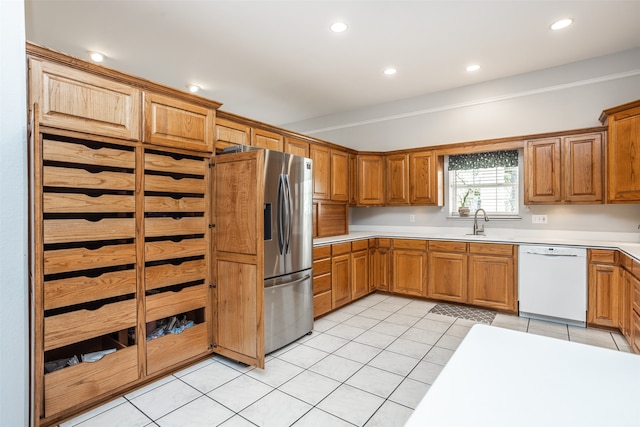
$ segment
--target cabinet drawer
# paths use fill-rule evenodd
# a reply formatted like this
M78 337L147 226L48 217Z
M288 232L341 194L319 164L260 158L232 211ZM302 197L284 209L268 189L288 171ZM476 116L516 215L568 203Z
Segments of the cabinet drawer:
M206 353L209 349L208 330L206 323L201 323L185 330L179 334L169 334L156 339L151 340L146 343L147 349L147 374L151 374L170 366L186 361L190 358Z
M446 252L467 252L467 242L451 241L429 241L429 250L441 251Z
M412 249L416 249L427 250L427 241L423 240L411 239L393 239L393 248Z
M116 266L130 264L134 264L136 261L135 244L122 244L120 245L107 245L95 249L83 248L62 249L45 251L44 258L44 275L67 272Z
M98 241L108 239L133 239L135 236L135 218L104 218L97 221L90 221L82 219L58 219L45 220L43 226L44 244L67 243L75 242Z
M150 290L163 287L200 280L206 280L207 272L206 262L203 258L202 260L185 261L177 264L172 263L154 266L145 268L145 289Z
M135 198L131 195L117 195L105 194L95 197L79 193L43 193L43 207L44 213L109 213L113 212L124 213L133 213L135 210Z
M332 294L330 290L321 294L315 295L313 303L314 305L314 317L317 317L330 311L331 309Z
M146 296L146 321L148 322L183 313L203 307L207 305L208 297L208 286L205 284L185 288L178 292L167 291L152 295Z
M351 242L351 251L353 252L368 249L368 240L361 240L357 241Z
M206 222L204 217L185 217L177 219L170 217L158 217L154 218L145 218L145 237L161 237L168 236L191 235L205 234L208 229L208 225Z
M331 275L329 274L318 276L313 277L313 291L314 295L322 293L326 291L331 290Z
M151 191L168 193L180 193L203 194L205 193L205 180L196 178L176 178L169 176L154 175L146 174L144 178L145 182L145 191Z
M57 280L45 281L43 286L44 290L44 309L48 310L103 299L129 294L134 294L136 291L136 273L134 269L120 271L106 272L96 277L81 276Z
M317 260L313 262L313 271L314 277L329 273L331 272L331 259L329 258L325 258L327 259Z
M316 260L325 258L329 258L331 255L331 247L332 246L329 245L325 246L317 246L313 248L313 259Z
M107 355L95 362L85 362L44 375L44 396L45 418L104 394L109 393L118 387L123 386L138 379L138 361L137 354L138 350L136 346L119 349L115 352Z
M513 256L514 252L514 246L507 244L480 243L473 242L469 242L469 252L472 253L481 254L496 255Z
M332 247L332 256L349 253L351 252L351 245L350 241L345 243L333 244Z
M83 309L44 318L44 350L46 351L64 346L135 326L137 317L136 312L136 301L133 299L107 304L95 310L87 310Z
M87 143L86 145L81 143L73 143L44 139L42 147L42 152L43 160L70 163L74 163L84 165L103 166L119 168L135 169L135 154L133 149L126 150L108 147L97 143Z
M101 190L116 190L133 191L135 188L135 175L131 173L104 171L92 173L84 169L68 168L49 166L43 167L43 186L47 187L66 188L75 188Z
M378 242L378 247L381 248L390 248L392 244L392 240L387 238L380 238L375 240L379 241Z
M197 159L170 153L160 154L146 152L144 158L145 166L145 170L149 170L168 173L197 175L204 176L208 167L208 161L205 159Z
M205 255L206 249L206 242L204 238L199 238L195 239L183 239L176 242L169 240L145 243L145 259L147 262L171 259Z
M616 264L617 260L617 250L589 249L588 251L589 263L610 264Z
M157 196L146 196L144 200L145 205L144 210L147 212L203 212L206 210L205 205L205 199L202 197L182 197L178 198Z

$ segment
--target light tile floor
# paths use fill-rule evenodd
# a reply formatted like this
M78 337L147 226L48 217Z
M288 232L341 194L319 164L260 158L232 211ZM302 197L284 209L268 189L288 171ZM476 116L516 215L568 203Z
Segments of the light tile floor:
M285 426L382 426L387 427L402 426L436 378L474 322L464 319L429 313L436 303L393 296L373 294L315 321L313 333L267 356L265 370L252 368L222 357L216 356L153 383L66 422L60 426L221 426L229 427L252 426L278 427ZM624 338L619 334L497 314L491 325L623 351L631 351Z

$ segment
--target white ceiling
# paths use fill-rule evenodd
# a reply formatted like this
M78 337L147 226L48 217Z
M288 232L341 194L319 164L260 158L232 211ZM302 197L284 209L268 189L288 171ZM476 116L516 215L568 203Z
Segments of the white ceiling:
M279 125L360 108L587 59L640 46L640 1L481 1L305 1L69 0L25 0L27 40L85 59L89 49L107 54L106 66L183 90L189 82L202 86L201 96L224 103L222 109L268 123ZM552 21L569 16L576 22L565 30L553 32L548 28ZM340 19L349 25L348 31L341 34L330 33L329 25ZM472 63L479 63L482 69L472 75L464 68ZM396 76L386 77L382 72L388 65L398 69Z

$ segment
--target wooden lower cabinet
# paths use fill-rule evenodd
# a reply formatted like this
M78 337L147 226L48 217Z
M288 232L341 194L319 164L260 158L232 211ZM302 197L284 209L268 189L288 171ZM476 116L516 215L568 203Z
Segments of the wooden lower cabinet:
M392 265L393 277L391 290L395 293L416 296L426 296L427 272L427 254L425 250L394 248L392 254Z
M612 327L617 327L619 322L618 316L619 306L618 298L619 294L619 287L617 282L619 275L617 266L613 265L590 264L588 272L588 305L587 320L588 324L592 325Z
M314 317L318 317L332 310L332 292L331 261L331 246L313 247L313 273Z
M378 290L387 292L391 290L391 270L392 260L391 239L379 238L381 239L372 239L373 245L370 244L370 289L373 291Z
M331 266L332 270L331 274L332 284L332 310L344 305L351 301L351 266L350 243L332 245L332 259Z
M516 311L516 304L514 280L515 280L513 258L487 255L477 255L473 254L469 256L469 290L468 301L470 304L507 311Z
M357 241L352 243L351 264L351 298L356 299L368 294L370 290L369 277L369 259L368 240ZM355 250L357 246L359 250Z
M431 298L462 303L467 302L467 266L468 260L466 254L456 253L432 252L430 251L428 257L429 263L428 268L429 274L427 295Z

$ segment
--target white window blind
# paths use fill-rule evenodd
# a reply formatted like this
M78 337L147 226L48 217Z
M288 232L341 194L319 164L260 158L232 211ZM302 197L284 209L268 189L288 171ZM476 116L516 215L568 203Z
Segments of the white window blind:
M459 155L449 157L449 199L450 213L453 217L458 215L458 207L467 206L472 214L479 208L483 208L489 215L498 216L511 216L518 215L519 199L518 188L518 180L519 170L517 150L491 152Z

